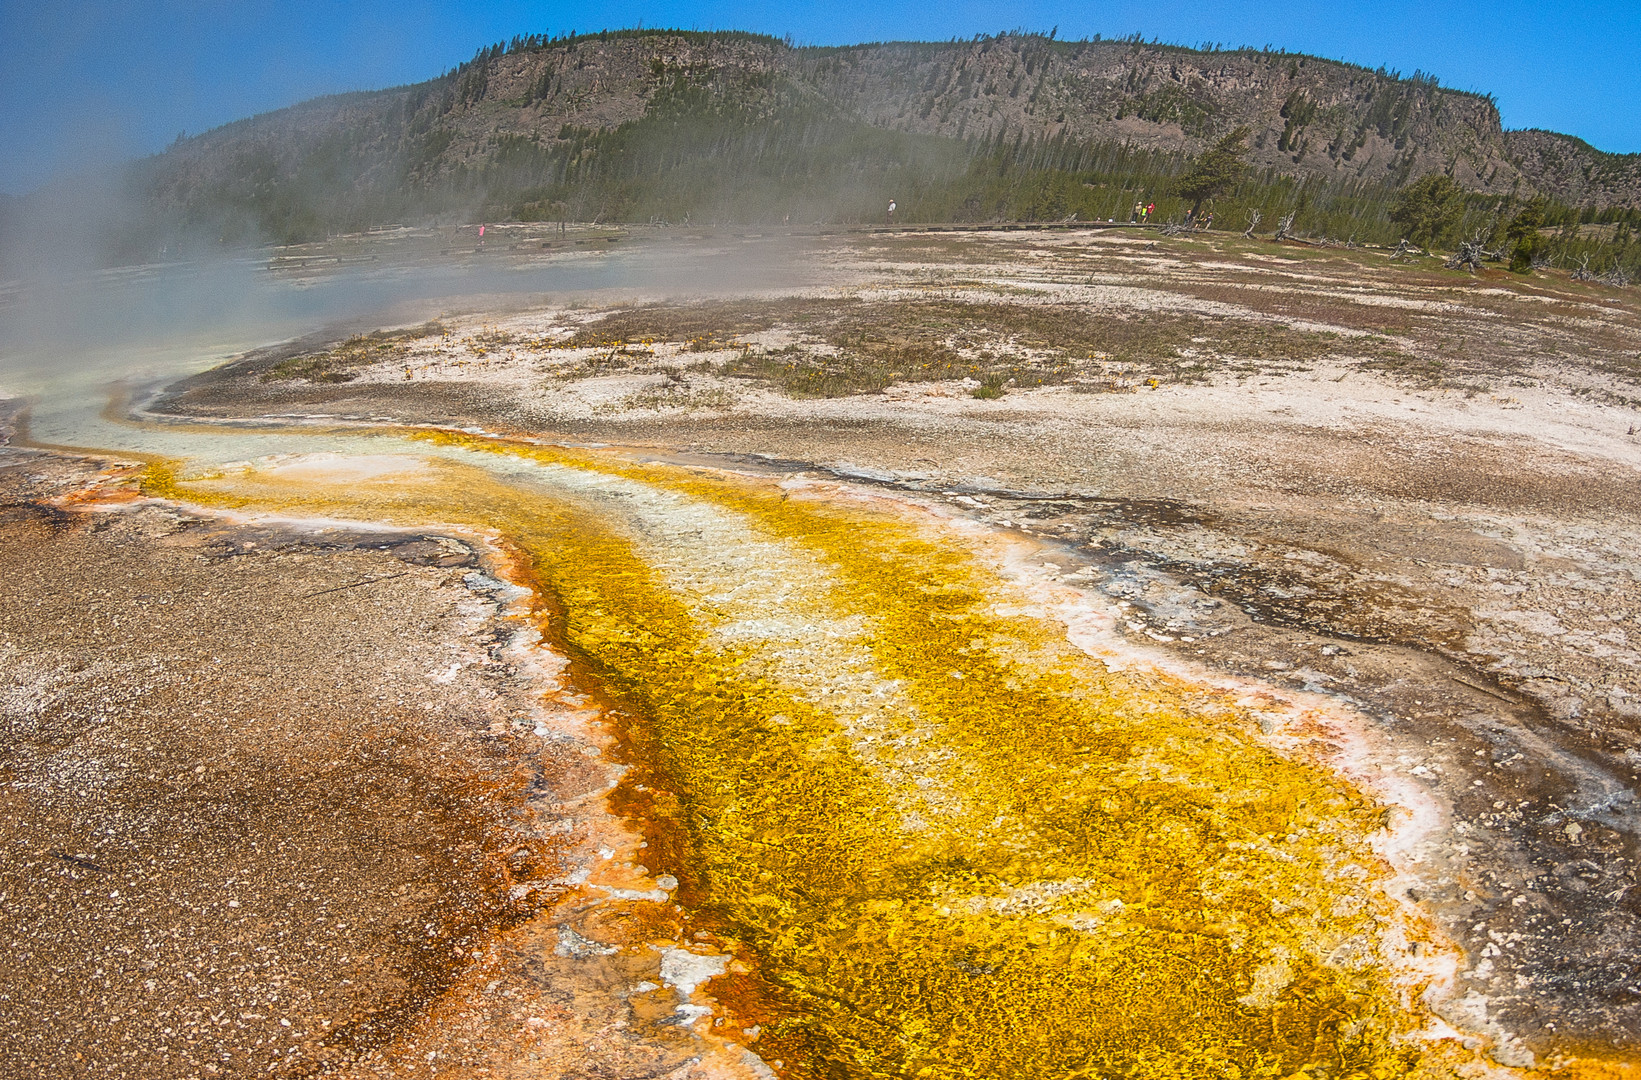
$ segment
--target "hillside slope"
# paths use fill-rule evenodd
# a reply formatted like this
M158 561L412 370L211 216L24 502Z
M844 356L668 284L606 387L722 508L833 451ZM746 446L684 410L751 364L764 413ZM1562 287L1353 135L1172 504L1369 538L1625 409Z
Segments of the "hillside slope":
M1574 137L1537 129L1505 132L1505 147L1518 168L1540 189L1570 203L1606 206L1641 206L1641 154L1620 155L1603 152Z
M659 90L680 79L721 92L732 87L769 99L783 83L878 128L955 137L1020 134L1088 140L1117 139L1144 146L1191 152L1239 124L1251 127L1254 162L1292 172L1379 178L1452 168L1468 188L1509 188L1518 176L1508 157L1496 109L1484 98L1335 62L1277 53L1211 52L1127 42L1055 42L1042 37L1009 35L958 44L889 43L830 49L796 48L749 35L631 34L567 40L484 58L458 72L399 91L309 103L220 129L184 143L175 153L187 159L250 145L297 147L330 139L351 125L349 144L363 150L386 150L376 135L392 127L413 171L455 167L491 152L509 135L553 141L564 124L602 130L641 118Z
M1250 162L1266 175L1386 190L1426 173L1445 172L1471 191L1613 206L1641 202L1641 155L1607 155L1571 138L1544 132L1504 132L1491 99L1414 78L1284 52L1194 50L1134 41L1059 42L1039 35L1004 35L967 41L803 48L745 33L626 31L556 40L516 39L443 76L404 88L318 99L182 140L138 169L144 196L170 219L286 238L428 215L683 217L718 198L717 217L736 217L722 206L757 206L752 215L844 216L883 202L884 192L915 193L922 214L1002 213L977 195L978 181L959 191L949 183L989 149L1052 146L1033 158L1061 171L1082 169L1097 156L1149 154L1150 177L1177 175L1187 158L1230 130L1248 128ZM1061 192L1041 200L1047 214L1090 208ZM781 189L780 202L745 195L757 184Z
M1023 131L1078 140L1122 140L1130 144L1193 153L1236 126L1250 128L1253 163L1287 172L1378 181L1451 169L1462 185L1483 190L1509 190L1518 178L1505 153L1496 108L1485 98L1441 88L1423 77L1409 80L1309 57L1247 51L1209 52L1117 41L1060 43L1036 37L1007 37L949 46L885 45L795 54L793 63L831 99L877 125L954 136Z

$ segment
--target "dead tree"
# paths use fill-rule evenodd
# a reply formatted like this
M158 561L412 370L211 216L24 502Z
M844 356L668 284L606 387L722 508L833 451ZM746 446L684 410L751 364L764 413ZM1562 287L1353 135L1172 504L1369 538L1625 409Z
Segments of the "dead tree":
M1450 257L1444 265L1448 269L1467 268L1472 275L1481 267L1482 255L1479 244L1463 241L1460 245L1459 250Z
M1416 253L1406 238L1403 238L1394 250L1389 257L1392 262L1405 258L1410 262Z
M1571 279L1575 281L1587 281L1595 279L1595 275L1589 271L1588 265L1590 256L1586 254L1580 257L1580 265L1571 272Z
M1472 274L1481 269L1483 260L1498 261L1503 257L1499 253L1487 250L1479 234L1475 239L1461 242L1459 249L1445 264L1448 269L1467 267Z
M1290 231L1297 216L1297 212L1291 212L1279 220L1278 227L1273 238L1279 241L1290 238Z
M1625 287L1631 284L1631 279L1629 274L1618 262L1615 258L1608 272L1600 279L1608 284L1621 287Z
M1256 209L1251 211L1247 228L1243 234L1244 238L1251 239L1258 224L1260 223L1262 216L1260 211Z

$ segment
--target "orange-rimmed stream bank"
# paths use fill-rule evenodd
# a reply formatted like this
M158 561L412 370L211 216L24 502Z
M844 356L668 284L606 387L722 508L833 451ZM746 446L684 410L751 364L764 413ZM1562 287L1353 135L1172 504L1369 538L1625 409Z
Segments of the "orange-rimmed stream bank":
M1003 569L1017 543L945 521L927 509L842 488L635 461L621 452L556 448L443 432L360 438L360 454L289 455L224 465L153 463L141 482L147 493L241 516L370 521L472 532L506 542L553 604L538 611L545 633L583 663L626 772L608 802L648 838L643 872L675 879L688 930L728 951L705 956L701 992L661 1016L727 1035L755 1027L754 1051L786 1076L1029 1075L1143 1076L1442 1075L1480 1057L1488 1040L1454 1030L1429 1010L1454 968L1453 951L1382 887L1392 871L1373 844L1417 815L1376 800L1328 765L1349 722L1322 703L1093 654L1068 642L1064 623ZM651 949L641 931L591 948Z

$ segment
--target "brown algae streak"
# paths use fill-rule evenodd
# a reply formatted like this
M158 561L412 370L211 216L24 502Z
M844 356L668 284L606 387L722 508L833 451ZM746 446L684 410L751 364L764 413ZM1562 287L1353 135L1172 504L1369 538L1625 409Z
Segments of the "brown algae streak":
M840 616L864 617L871 656L933 736L904 752L959 783L961 797L933 820L907 822L883 773L866 767L828 708L782 682L755 642L721 643L643 556L626 523L584 497L510 485L469 466L439 464L417 480L329 488L243 476L191 481L155 466L152 493L246 509L466 525L509 535L563 605L562 634L627 706L628 741L642 760L616 801L662 813L682 897L699 919L740 943L758 967L759 1053L790 1077L1019 1076L1248 1077L1393 1077L1446 1071L1412 1035L1423 1019L1408 1001L1421 988L1393 982L1386 942L1399 913L1373 884L1383 871L1366 843L1383 819L1378 808L1327 771L1281 757L1260 744L1250 719L1221 693L1161 677L1107 671L1042 622L996 612L1006 588L957 543L880 513L794 497L766 483L632 463L613 456L439 434L422 438L635 481L710 505L809 553L828 575L828 593Z

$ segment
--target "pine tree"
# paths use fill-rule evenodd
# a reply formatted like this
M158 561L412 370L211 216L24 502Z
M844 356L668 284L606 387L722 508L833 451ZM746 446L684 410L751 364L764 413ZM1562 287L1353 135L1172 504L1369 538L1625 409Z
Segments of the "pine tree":
M1402 227L1406 240L1428 249L1450 233L1460 222L1464 209L1465 191L1448 176L1438 173L1426 175L1404 188L1390 212L1390 221Z
M1546 206L1545 199L1535 199L1522 208L1511 220L1506 229L1506 242L1513 244L1509 267L1513 272L1526 273L1531 270L1535 250L1541 242L1540 231L1544 223Z
M1244 159L1249 128L1239 127L1223 137L1214 147L1202 154L1188 173L1177 182L1176 191L1181 197L1193 200L1192 218L1198 215L1204 202L1229 190L1242 178L1248 168Z

